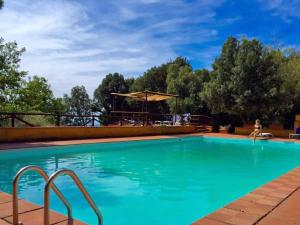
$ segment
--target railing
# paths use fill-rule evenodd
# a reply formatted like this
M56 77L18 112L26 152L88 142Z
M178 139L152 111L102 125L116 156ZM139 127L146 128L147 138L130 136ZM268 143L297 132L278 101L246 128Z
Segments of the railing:
M147 122L149 117L149 113L147 112L138 112L120 111L112 111L107 117L107 123L110 125L116 125L121 126L129 124L134 125L132 126L137 126L141 125L145 126Z
M97 123L95 122L100 123L100 116L98 115L80 115L64 114L42 113L38 113L16 112L9 113L5 112L0 112L0 127L17 127L17 125L22 126L36 127L37 126L90 126L94 127ZM36 117L41 116L47 119L46 123L50 123L46 125L40 124L42 125L34 124L33 122L29 121L30 117L34 120L34 118L38 118Z
M159 114L144 112L139 112L117 111L113 111L107 116L108 124L111 125L116 125L121 126L125 125L138 126L152 125L157 121L167 121L174 125L174 124L187 125L201 126L208 125L212 125L213 121L213 118L208 116L200 115L191 115Z
M108 115L79 115L63 114L41 113L30 113L24 112L14 113L0 112L0 127L18 127L27 126L31 127L44 126L87 126L92 127L99 126L101 121L105 125L122 126L126 125L135 126L142 126L153 125L157 121L166 121L174 125L176 124L185 125L193 125L197 126L208 125L212 125L213 118L208 116L200 115L159 114L155 113L141 112L119 111L113 111ZM33 122L37 119L45 119L45 117L47 122L43 121L38 124L38 122Z
M63 175L69 175L77 186L97 216L98 222L99 225L103 225L103 219L100 211L93 200L92 199L83 185L78 177L72 170L64 169L59 171L58 171L51 175L48 181L45 186L44 195L44 225L50 225L50 188L54 186L53 182L58 176Z
M199 126L204 125L208 125L212 126L213 124L213 117L211 117L203 115L190 115L190 117L189 121L191 125Z
M13 225L20 225L23 223L19 222L18 202L18 184L19 180L26 172L30 171L34 171L40 174L44 179L47 182L49 178L45 171L39 167L35 166L27 166L18 171L13 181L13 207ZM67 208L69 218L72 218L72 211L70 203L67 201L63 195L53 183L52 187L54 191Z

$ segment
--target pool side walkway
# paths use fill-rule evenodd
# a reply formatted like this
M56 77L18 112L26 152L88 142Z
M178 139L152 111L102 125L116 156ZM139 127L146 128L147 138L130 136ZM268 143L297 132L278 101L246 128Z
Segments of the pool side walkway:
M235 201L195 222L191 225L252 225L256 224L263 225L300 225L300 167L292 170L278 178L264 185ZM105 138L99 139L77 140L38 142L34 142L7 144L0 144L0 150L20 148L26 148L69 145L72 144L84 144L110 142L130 141L160 139L173 138L192 136L206 136L232 138L249 138L246 136L240 135L220 134L212 133L202 134L181 135L173 135L153 136L139 137L117 138ZM26 225L43 225L42 221L43 211L42 207L22 200L20 202L20 220ZM0 225L6 225L11 224L12 218L12 209L11 196L0 191ZM64 225L87 225L78 221L68 221L66 217L61 214L52 211L51 218L51 224ZM278 138L274 138L273 141L283 141L292 142L293 140ZM294 142L300 142L299 140Z
M68 140L48 141L44 141L28 142L6 143L0 143L0 150L14 149L23 148L47 147L54 146L76 145L79 144L88 144L99 143L118 142L134 141L145 140L164 139L173 138L187 136L192 136L193 134L185 134L181 135L167 135L145 136L129 137L111 138L107 138L85 139Z
M19 220L25 225L43 225L43 211L44 213L43 207L23 200L19 200ZM0 192L0 225L12 225L12 196L4 192ZM51 211L50 218L50 225L86 225L88 224L75 220L70 221L66 216L56 212Z
M213 133L193 133L191 134L166 135L144 136L131 137L109 138L84 139L69 140L47 141L24 142L10 143L0 143L0 150L16 149L21 148L30 148L41 147L62 146L69 145L86 144L116 142L136 141L147 140L163 139L183 137L202 136L218 137L225 138L230 138L249 139L248 136L242 135L229 134ZM285 138L273 138L272 141L296 142L300 143L300 139L296 140L293 140Z

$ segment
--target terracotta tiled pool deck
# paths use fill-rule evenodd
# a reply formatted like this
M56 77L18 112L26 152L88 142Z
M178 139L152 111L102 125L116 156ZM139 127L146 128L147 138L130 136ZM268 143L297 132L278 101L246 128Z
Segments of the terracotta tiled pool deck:
M300 167L292 170L278 178L254 190L248 194L218 210L195 222L191 225L252 225L256 224L263 225L300 225ZM162 139L189 136L208 136L232 138L247 138L247 136L238 135L220 134L209 133L205 134L177 135L152 136L142 137L114 138L110 138L79 140L59 141L39 142L33 142L9 144L0 144L0 150L20 148L27 148L53 146L58 146L74 144L81 144L141 140ZM43 211L42 207L20 199L20 220L26 225L43 225L42 219ZM0 225L7 225L12 223L12 209L11 196L0 191ZM86 225L78 221L68 221L66 217L56 212L52 212L51 217L51 224L64 225ZM271 141L285 141L290 142L294 140L275 138Z
M23 225L43 225L43 211L44 213L42 206L37 205L23 200L19 200L19 220L22 221ZM0 192L0 225L8 225L12 224L12 196L6 193ZM65 225L88 225L86 224L76 220L72 221L68 220L67 217L59 213L52 211L50 217L50 224Z

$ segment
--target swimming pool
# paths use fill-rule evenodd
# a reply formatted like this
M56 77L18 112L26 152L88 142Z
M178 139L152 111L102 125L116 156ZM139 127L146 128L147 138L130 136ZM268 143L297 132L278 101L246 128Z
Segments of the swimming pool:
M58 169L67 168L75 171L82 181L102 212L105 225L139 225L143 224L168 225L186 225L242 196L259 186L300 165L300 144L266 141L258 141L254 143L249 140L228 139L207 137L188 137L158 140L76 145L68 146L27 149L0 152L0 190L11 193L12 178L21 167L31 164L41 166L50 174ZM74 212L74 217L91 224L96 224L96 218L79 192L68 177L59 177L56 183L59 188L71 202ZM43 203L43 193L44 181L34 173L30 173L20 180L20 197L39 204ZM54 195L51 200L51 208L66 214L65 208Z

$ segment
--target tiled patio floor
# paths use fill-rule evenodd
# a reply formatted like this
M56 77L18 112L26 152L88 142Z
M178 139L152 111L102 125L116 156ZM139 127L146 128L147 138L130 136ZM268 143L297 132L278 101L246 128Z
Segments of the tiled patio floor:
M43 225L43 207L20 199L19 204L19 221L20 221L25 225ZM12 224L12 199L11 195L1 192L0 193L0 225L8 225ZM52 224L67 225L88 225L79 221L71 221L67 219L67 217L59 213L52 211L50 215L50 223Z

